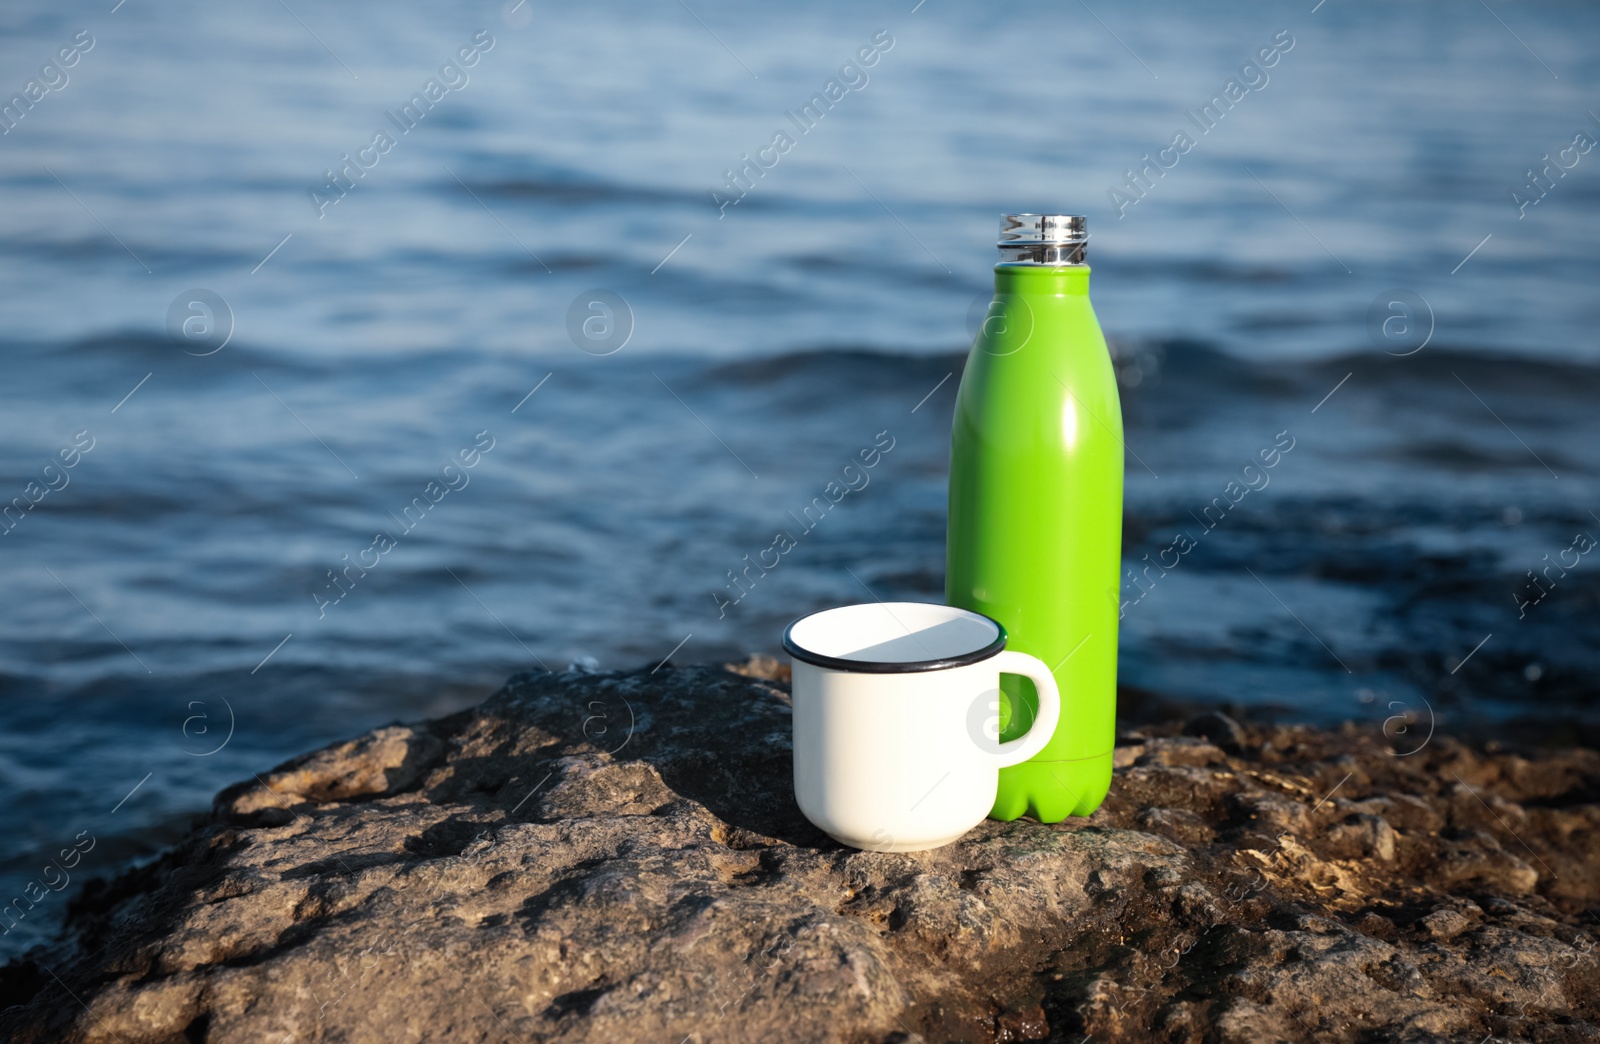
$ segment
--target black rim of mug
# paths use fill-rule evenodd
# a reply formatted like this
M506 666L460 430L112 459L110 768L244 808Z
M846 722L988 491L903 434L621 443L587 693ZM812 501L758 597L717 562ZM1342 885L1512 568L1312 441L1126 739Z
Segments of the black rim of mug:
M959 610L984 619L996 628L996 638L983 648L955 656L921 661L895 662L848 659L826 655L804 648L792 638L795 627L814 616L835 610L829 609L807 614L793 621L785 628L782 644L785 651L794 659L817 667L853 673L891 674L928 672L972 665L991 658L1005 649L1008 634L1002 624L987 615L970 610Z

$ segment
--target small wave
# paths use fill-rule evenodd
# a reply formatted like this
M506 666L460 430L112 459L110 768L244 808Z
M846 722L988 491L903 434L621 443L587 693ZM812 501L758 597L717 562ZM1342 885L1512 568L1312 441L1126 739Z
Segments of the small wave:
M620 203L706 205L706 196L701 193L674 192L652 187L628 185L596 179L591 176L574 174L570 176L528 176L493 179L464 180L466 187L478 196L509 201L528 201L569 206L589 206ZM435 182L434 189L442 195L459 194L461 185L452 179Z
M1430 346L1410 356L1394 357L1369 348L1311 360L1259 361L1236 356L1213 342L1178 338L1117 340L1112 347L1119 364L1136 359L1143 368L1142 390L1158 394L1157 389L1195 399L1214 392L1237 396L1242 393L1268 396L1297 395L1326 381L1329 387L1349 374L1352 385L1369 391L1403 387L1466 389L1518 396L1558 396L1564 399L1592 399L1600 390L1600 367L1468 346Z
M832 383L849 382L857 386L922 377L933 379L952 371L959 373L964 363L965 352L930 354L883 348L846 346L819 346L814 348L791 351L776 356L720 364L709 367L706 374L712 379L741 385L764 385L798 378L825 380Z

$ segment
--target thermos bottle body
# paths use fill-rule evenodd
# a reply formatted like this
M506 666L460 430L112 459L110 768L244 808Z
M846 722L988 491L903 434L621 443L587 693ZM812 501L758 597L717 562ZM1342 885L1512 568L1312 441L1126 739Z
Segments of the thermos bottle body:
M1038 657L1051 667L1060 691L1061 717L1053 738L1034 759L1002 771L992 818L1010 820L1026 814L1048 823L1090 814L1101 804L1110 786L1114 740L1123 476L1122 420L1114 368L1089 299L1083 218L1063 215L1009 215L1002 219L1001 262L995 268L995 297L972 348L959 387L952 434L946 581L947 603L999 619L1009 634L1009 647ZM1037 706L1032 684L1017 676L1005 676L1000 703L1001 739L1025 733Z

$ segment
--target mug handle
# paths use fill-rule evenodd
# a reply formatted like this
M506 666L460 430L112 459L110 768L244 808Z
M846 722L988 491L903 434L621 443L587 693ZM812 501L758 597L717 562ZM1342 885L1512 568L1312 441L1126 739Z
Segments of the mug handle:
M1060 717L1060 699L1059 690L1052 673L1046 664L1034 656L1014 650L1003 650L995 656L995 665L1000 673L1023 675L1033 681L1038 694L1038 713L1028 733L1016 739L999 744L995 757L1000 768L1012 767L1030 759L1040 753L1053 737Z

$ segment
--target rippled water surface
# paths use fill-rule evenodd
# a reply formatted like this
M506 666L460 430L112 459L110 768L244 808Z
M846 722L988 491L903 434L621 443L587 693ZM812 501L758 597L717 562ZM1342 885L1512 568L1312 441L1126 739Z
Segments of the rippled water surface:
M865 4L653 4L215 5L124 3L7 6L0 14L0 93L42 86L0 141L0 446L4 495L38 502L0 537L0 576L10 597L0 656L6 723L0 734L1 887L16 896L80 833L97 839L72 875L100 874L163 843L223 785L339 736L476 702L514 668L629 667L775 651L782 623L804 611L862 597L940 597L949 413L974 310L987 298L996 214L1005 209L1088 213L1096 306L1118 356L1128 440L1122 676L1130 708L1197 703L1382 729L1401 747L1437 729L1499 723L1559 738L1591 729L1597 667L1597 497L1600 156L1572 144L1600 131L1595 9L1560 4L1228 6ZM865 445L894 445L853 492L733 606L726 585ZM67 895L52 892L0 940L13 953L58 919ZM619 294L629 315L581 328L592 288ZM1275 442L1293 446L1241 496L1244 464ZM1408 300L1430 337L1383 326L1389 300ZM188 301L221 299L232 336L211 336ZM833 81L838 102L808 129L790 117ZM725 179L749 155L772 163L740 190ZM438 98L420 121L400 113L431 88Z

